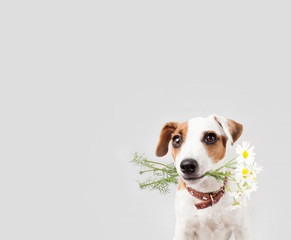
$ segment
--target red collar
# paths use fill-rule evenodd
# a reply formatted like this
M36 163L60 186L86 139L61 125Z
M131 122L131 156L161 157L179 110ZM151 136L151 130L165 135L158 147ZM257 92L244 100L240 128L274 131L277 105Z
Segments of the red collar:
M206 193L199 192L195 190L190 187L187 187L186 183L184 181L184 184L188 192L194 197L204 201L196 204L195 205L198 210L206 208L212 206L218 202L223 195L225 191L225 187L227 180L227 178L225 178L223 186L218 190L214 192L210 192Z

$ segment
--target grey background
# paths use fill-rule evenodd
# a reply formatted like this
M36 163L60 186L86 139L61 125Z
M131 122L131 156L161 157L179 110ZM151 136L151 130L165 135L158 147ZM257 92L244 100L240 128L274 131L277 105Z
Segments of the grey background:
M172 239L175 221L174 210L174 187L171 194L162 197L157 192L140 191L136 183L138 169L130 165L131 154L135 152L146 153L152 159L162 125L167 121L185 121L192 117L216 113L243 123L245 130L240 140L250 140L255 147L258 162L265 168L259 179L259 191L253 194L249 207L254 239L285 239L289 238L290 198L289 174L290 170L290 52L290 1L144 1L1 1L0 6L0 80L0 239ZM171 161L170 153L163 160Z

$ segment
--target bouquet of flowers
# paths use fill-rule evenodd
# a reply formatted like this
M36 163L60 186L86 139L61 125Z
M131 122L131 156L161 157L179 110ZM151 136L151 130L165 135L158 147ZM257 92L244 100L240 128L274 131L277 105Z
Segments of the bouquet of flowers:
M257 190L257 175L262 169L255 161L254 146L250 147L250 142L243 142L241 147L239 144L236 148L236 152L238 156L229 161L224 165L213 171L205 173L205 176L211 176L221 183L225 180L225 176L230 181L234 182L232 189L230 189L226 184L226 189L233 198L233 203L230 208L231 210L241 206L246 206L247 199L250 199L250 193ZM141 167L140 174L152 174L144 181L139 183L140 188L143 189L157 190L164 194L169 193L169 184L178 184L179 176L174 163L168 164L148 160L144 155L139 155L135 153L131 162L136 164Z

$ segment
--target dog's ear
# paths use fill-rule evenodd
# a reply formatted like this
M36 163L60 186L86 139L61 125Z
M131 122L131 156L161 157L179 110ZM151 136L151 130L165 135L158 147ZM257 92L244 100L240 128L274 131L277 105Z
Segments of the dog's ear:
M227 137L230 141L233 146L234 141L235 143L241 135L243 130L243 125L234 121L230 119L227 119L221 116L213 115L214 118L222 128L225 133Z
M169 122L165 124L160 134L160 137L159 142L156 149L156 156L161 157L167 154L168 150L168 146L171 139L172 134L176 129L178 127L179 123L175 122Z

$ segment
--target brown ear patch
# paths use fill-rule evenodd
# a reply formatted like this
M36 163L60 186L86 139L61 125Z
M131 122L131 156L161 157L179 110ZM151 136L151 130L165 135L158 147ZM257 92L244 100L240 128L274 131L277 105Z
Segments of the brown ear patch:
M174 135L181 135L182 137L182 144L179 148L172 148L172 155L174 159L175 160L177 153L180 151L181 147L186 138L188 126L188 122L182 123L172 122L170 122L165 124L161 132L159 141L158 145L156 149L156 156L161 157L167 154L168 150L169 143Z
M165 124L160 134L160 137L159 142L156 149L156 156L161 157L167 154L168 150L168 146L172 136L172 134L177 128L179 124L180 123L174 122L169 122Z
M243 130L243 125L236 122L230 119L228 119L227 123L229 130L230 134L231 134L233 139L233 143L236 142L241 135Z
M224 158L226 150L226 144L227 140L225 136L221 135L219 135L215 132L214 131L210 131L207 133L211 132L215 133L218 139L214 144L209 144L211 145L206 144L203 140L205 134L203 133L202 139L201 141L203 142L206 149L208 153L208 156L216 163Z

